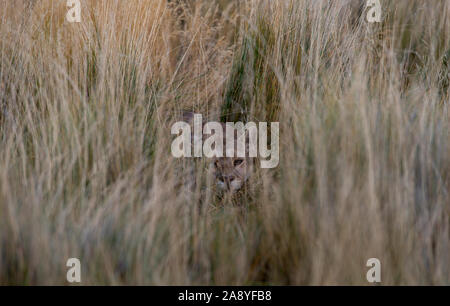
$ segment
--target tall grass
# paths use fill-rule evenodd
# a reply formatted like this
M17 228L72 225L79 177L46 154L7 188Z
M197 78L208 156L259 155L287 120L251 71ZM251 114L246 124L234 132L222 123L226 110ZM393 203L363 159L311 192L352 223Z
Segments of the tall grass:
M64 1L0 0L0 284L66 284L67 258L76 257L81 260L82 284L221 285L366 284L367 260L374 257L381 261L382 284L450 284L450 144L449 109L450 1L441 0L414 0L382 1L383 23L368 24L358 1L255 0L237 1L179 1L182 11L162 0L83 0L81 24L65 22L66 7ZM206 160L175 160L170 153L170 126L185 108L199 112L212 120L280 121L280 165L275 169L257 169L246 188L239 195L220 197L215 191ZM194 192L185 187L193 164L197 183Z

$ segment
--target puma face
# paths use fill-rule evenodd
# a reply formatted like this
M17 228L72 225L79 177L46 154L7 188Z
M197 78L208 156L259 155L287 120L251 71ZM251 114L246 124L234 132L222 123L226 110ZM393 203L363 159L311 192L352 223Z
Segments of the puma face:
M216 185L220 191L225 192L234 193L240 190L251 176L253 169L253 158L248 157L249 151L249 146L248 135L246 135L245 156L247 157L237 157L237 140L238 136L236 130L233 137L234 143L234 157L226 157L226 151L227 135L225 132L224 136L223 149L224 147L223 157L219 157L213 158L214 172L214 176L216 181ZM226 129L226 125L221 122L224 132Z
M213 174L211 177L215 180L215 184L220 191L234 193L241 189L250 177L253 171L253 164L254 158L246 157L237 157L237 133L235 130L234 137L234 157L216 157L211 159ZM193 126L194 113L185 111L183 114L183 120ZM224 133L223 138L223 156L226 156L227 133ZM246 135L246 144L245 148L246 152L245 156L249 156L249 146L248 135ZM223 131L226 131L226 127L225 123L221 123ZM194 140L194 135L192 135L192 143ZM206 135L202 135L204 141ZM204 126L205 122L203 122L202 127Z
M250 158L242 158L236 157L232 158L224 157L219 158L215 158L214 163L214 175L216 182L217 187L222 191L234 193L242 188L244 184L249 178L252 170L252 166Z

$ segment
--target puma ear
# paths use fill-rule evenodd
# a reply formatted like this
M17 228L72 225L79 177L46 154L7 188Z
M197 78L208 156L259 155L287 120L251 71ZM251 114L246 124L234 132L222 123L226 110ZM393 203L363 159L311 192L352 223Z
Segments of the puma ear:
M186 122L191 125L194 123L194 115L199 113L197 113L190 111L183 111L182 114L182 119L185 123ZM202 129L206 123L204 118L202 118Z
M247 130L245 130L245 151L246 157L249 157L250 147L250 142L249 131Z
M193 125L194 127L194 116L196 113L189 111L184 110L183 112L182 110L182 119L183 121L188 123L191 126L193 137L195 137L194 134ZM204 118L202 118L201 133L201 140L204 141L207 137L207 136L203 134L203 130L206 123Z
M182 114L182 120L190 124L193 122L194 116L194 112L188 111L183 111Z

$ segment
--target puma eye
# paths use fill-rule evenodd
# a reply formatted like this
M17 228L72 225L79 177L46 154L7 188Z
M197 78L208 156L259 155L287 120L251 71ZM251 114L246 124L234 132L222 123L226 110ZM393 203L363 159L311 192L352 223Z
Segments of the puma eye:
M241 159L236 159L237 160L234 160L233 164L235 165L233 166L237 166L243 163L243 160Z

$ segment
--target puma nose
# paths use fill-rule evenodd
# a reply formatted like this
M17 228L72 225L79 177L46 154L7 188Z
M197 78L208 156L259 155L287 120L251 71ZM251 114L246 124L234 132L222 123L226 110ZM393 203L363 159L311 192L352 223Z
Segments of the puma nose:
M223 182L224 180L227 186L227 189L230 189L230 184L234 181L236 177L233 175L228 175L226 176L222 176L223 180Z

